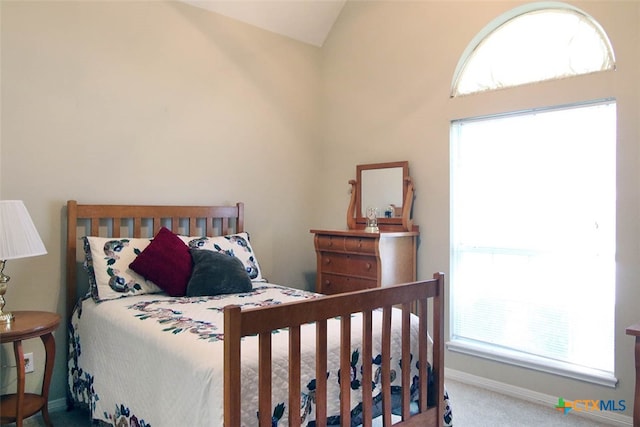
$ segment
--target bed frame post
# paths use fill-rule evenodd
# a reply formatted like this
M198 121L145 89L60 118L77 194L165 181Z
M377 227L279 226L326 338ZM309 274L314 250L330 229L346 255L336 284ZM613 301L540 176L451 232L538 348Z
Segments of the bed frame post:
M433 278L437 281L437 290L433 305L433 317L434 321L433 340L434 344L433 353L433 368L435 385L436 399L437 404L436 417L437 425L441 427L444 423L444 415L445 411L443 398L444 394L444 318L445 311L444 284L444 273L438 272L433 274Z
M76 253L77 241L76 237L77 217L77 203L74 199L67 202L67 241L66 264L66 291L66 317L68 321L71 318L74 306L77 298L76 293L76 283L77 279L76 272Z
M240 202L239 201L236 205L238 210L237 217L236 232L243 232L244 230L244 203Z
M227 306L224 311L224 336L225 340L224 353L224 426L229 427L240 426L241 420L241 409L240 405L241 399L241 353L240 349L241 335L241 310L240 306Z

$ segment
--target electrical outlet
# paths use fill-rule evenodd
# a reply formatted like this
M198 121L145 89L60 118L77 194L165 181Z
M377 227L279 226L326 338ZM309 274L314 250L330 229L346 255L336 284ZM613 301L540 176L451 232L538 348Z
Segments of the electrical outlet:
M24 355L25 369L25 373L29 373L34 372L34 358L33 353L26 353Z

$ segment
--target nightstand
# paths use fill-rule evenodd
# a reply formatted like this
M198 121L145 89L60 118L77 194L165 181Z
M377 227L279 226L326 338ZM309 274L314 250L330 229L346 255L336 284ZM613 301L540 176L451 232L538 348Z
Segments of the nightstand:
M626 334L635 337L635 345L634 349L635 365L636 374L635 379L634 404L633 417L633 427L640 427L640 323L626 328Z
M416 281L416 252L417 240L419 233L415 231L367 233L362 230L310 230L315 235L314 242L317 258L317 271L316 292L326 294L332 294L355 291Z
M14 311L15 318L13 322L8 324L0 324L0 343L6 343L13 342L15 356L17 368L17 390L15 394L2 395L0 403L0 424L15 422L18 427L23 426L23 419L31 416L41 411L46 426L52 426L48 411L48 396L55 356L55 343L52 333L58 326L61 320L59 314L39 311ZM22 340L40 337L45 347L46 355L45 369L41 395L25 392L25 378L24 357L22 345Z

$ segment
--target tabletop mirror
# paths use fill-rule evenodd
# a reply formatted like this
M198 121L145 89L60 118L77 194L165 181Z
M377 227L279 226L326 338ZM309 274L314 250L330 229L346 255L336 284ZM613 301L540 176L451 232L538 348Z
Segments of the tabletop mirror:
M363 229L367 231L377 231L376 227L371 227L367 221L368 217L375 216L375 222L381 231L412 231L414 227L410 218L413 199L413 185L409 173L408 161L356 165L356 180L348 181L352 186L351 199L347 214L347 221L349 229Z

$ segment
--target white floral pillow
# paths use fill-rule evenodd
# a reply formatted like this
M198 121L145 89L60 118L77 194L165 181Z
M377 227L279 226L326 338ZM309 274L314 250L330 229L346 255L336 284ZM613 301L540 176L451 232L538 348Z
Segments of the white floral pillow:
M226 253L228 255L237 257L243 264L247 273L252 281L266 281L262 276L258 262L249 240L249 234L246 232L229 235L212 237L188 236L178 236L191 248L209 250Z
M151 242L151 238L111 238L88 236L84 238L85 261L84 266L88 273L89 277L91 295L96 302L136 295L163 292L158 286L130 269L129 265Z

